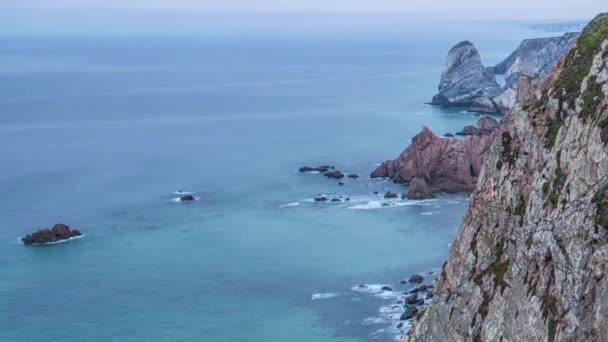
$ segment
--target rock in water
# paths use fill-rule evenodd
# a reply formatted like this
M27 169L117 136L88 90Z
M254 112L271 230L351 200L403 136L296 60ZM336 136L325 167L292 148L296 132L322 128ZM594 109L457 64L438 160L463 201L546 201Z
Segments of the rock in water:
M515 106L509 117L504 120L504 130L495 141L486 158L476 187L452 248L435 286L433 302L420 320L415 321L404 341L604 341L608 335L608 217L608 132L608 14L600 14L588 25L571 48L548 75L531 101Z
M25 245L42 244L46 244L60 241L65 240L82 235L79 230L71 230L67 225L63 224L56 224L50 229L42 229L37 231L22 238L21 240Z
M385 193L384 198L387 199L393 199L398 198L398 195L396 193L389 191Z
M406 195L407 198L412 199L428 199L434 197L428 185L424 179L418 178L414 178L409 183L408 192Z
M328 172L324 174L324 176L329 178L340 179L344 178L344 174L340 171L339 170L335 170L335 171Z
M352 173L354 174L350 174L349 173L348 178L355 179L359 178L359 175L357 174Z
M455 46L449 51L445 67L441 77L438 94L434 96L431 102L433 104L446 106L459 105L470 105L474 99L483 96L490 97L497 93L500 87L491 68L487 68L482 65L480 56L478 51L472 43L467 41L463 41Z
M187 194L188 195L181 196L180 199L181 202L186 202L195 201L196 199L193 195Z
M424 281L424 277L418 274L414 274L416 275L412 275L408 280L410 283L422 283Z

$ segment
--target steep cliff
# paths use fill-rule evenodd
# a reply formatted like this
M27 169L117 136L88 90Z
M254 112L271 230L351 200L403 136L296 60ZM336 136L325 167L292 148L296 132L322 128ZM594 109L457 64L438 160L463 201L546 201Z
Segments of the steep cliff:
M431 104L448 106L455 105L469 105L476 98L482 96L492 96L500 89L491 68L487 68L482 65L480 56L478 51L472 43L467 41L463 41L454 46L449 52L446 60L446 64L442 74L439 89L439 93L433 97Z
M608 199L608 13L595 18L580 35L571 49L561 59L531 100L517 105L505 122L505 130L491 147L481 170L477 185L448 259L436 284L434 302L417 320L404 341L608 341Z

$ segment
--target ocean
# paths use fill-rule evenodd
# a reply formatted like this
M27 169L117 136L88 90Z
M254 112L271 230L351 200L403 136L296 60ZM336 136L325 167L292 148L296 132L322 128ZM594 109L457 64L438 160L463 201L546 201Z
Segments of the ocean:
M394 309L396 294L409 288L399 281L415 273L425 274L429 283L446 258L469 200L467 194L442 195L427 201L384 200L381 195L388 190L404 192L405 187L383 180L369 180L369 174L380 162L397 157L424 125L441 135L477 121L478 117L459 108L441 109L424 104L434 95L448 49L464 38L476 43L487 66L497 63L515 49L521 39L557 35L523 23L462 23L410 28L399 32L206 33L186 35L38 35L0 36L0 193L0 341L300 341L304 342L395 341L400 336ZM60 222L83 231L84 238L50 246L24 247L19 241L20 236ZM298 173L299 166L324 164L362 176L343 185L319 175ZM351 201L314 203L317 194L348 197ZM178 203L176 191L190 191L199 199L192 203ZM383 284L394 288L389 293L378 290ZM371 285L359 291L358 284Z

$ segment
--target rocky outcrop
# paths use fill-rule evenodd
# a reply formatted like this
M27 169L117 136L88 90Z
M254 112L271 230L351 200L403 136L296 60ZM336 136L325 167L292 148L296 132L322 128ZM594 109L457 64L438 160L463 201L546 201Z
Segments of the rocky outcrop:
M422 132L414 137L410 146L406 148L396 160L390 160L383 163L371 174L371 178L388 177L399 183L409 183L415 187L409 195L415 198L422 198L421 194L431 194L435 192L450 192L473 191L481 168L482 161L496 135L500 132L500 127L494 119L483 118L477 123L476 134L460 139L438 137L425 126ZM490 130L490 126L495 128ZM411 182L416 179L415 183Z
M67 225L63 224L56 224L50 229L42 229L35 232L27 235L20 240L26 245L44 244L53 243L72 238L77 237L82 235L79 230L71 230Z
M479 52L471 42L463 41L452 48L448 54L445 67L442 74L439 89L439 93L433 97L431 104L447 106L462 105L470 105L474 99L483 96L490 96L496 94L500 87L496 80L491 68L484 67L481 62Z
M189 194L185 194L187 195L184 195L179 198L180 202L188 202L195 201L196 199L193 195Z
M471 42L461 42L450 50L444 71L442 75L438 93L432 100L432 104L448 106L453 105L468 105L471 111L482 113L509 113L518 99L518 88L520 84L520 76L542 79L554 66L557 61L569 48L579 33L569 33L559 37L529 39L522 41L518 48L505 60L492 68L487 68L483 66L478 52ZM504 74L507 83L502 87L497 84L494 74Z
M562 55L572 46L579 33L568 33L559 37L531 39L523 40L515 51L502 62L495 66L493 70L495 74L504 74L508 84L517 83L517 78L521 75L536 77L542 76L550 72Z
M492 146L485 160L478 182L450 253L435 286L433 302L404 338L405 341L606 341L608 334L608 276L608 115L608 13L594 19L548 76L546 81L529 101L517 105L503 123L504 130Z

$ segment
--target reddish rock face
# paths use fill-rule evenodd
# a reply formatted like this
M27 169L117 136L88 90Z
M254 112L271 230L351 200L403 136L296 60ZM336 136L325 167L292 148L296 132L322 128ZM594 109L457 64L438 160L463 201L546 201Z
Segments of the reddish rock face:
M409 183L408 192L406 197L410 199L423 199L432 198L433 195L428 185L424 179L419 178L415 178Z
M388 177L399 183L409 183L413 187L411 195L416 198L428 198L434 192L449 192L472 191L475 187L484 157L495 137L502 130L502 125L496 125L482 118L476 127L486 132L485 134L467 136L463 140L452 138L440 138L427 128L413 138L410 146L406 148L396 160L388 161L384 163L371 173L371 178Z

